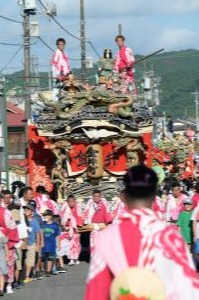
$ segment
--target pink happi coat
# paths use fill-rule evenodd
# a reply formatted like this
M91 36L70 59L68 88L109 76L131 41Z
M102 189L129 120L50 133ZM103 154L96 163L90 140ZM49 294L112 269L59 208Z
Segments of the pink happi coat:
M8 256L8 275L6 279L6 280L8 283L12 283L14 280L14 271L15 257L16 251L15 246L19 241L19 239L17 227L13 217L10 211L2 207L0 207L0 228L3 233L8 239L8 247L9 251Z
M107 224L111 222L112 222L112 217L109 208L108 202L105 198L101 198L101 200L99 203L95 203L91 198L88 202L86 208L84 212L84 216L85 224L93 224L91 223L97 224L104 223L102 224ZM90 248L91 252L92 252L95 246L95 241L98 234L98 230L92 230L92 231L90 234Z
M77 234L77 227L83 225L82 212L80 203L76 203L75 207L71 208L69 207L67 202L63 202L65 203L62 205L60 214L62 222L62 225L65 226L69 227L69 231L67 237L66 237L69 241L69 246L68 255L67 255L70 260L78 259L81 251L80 236L78 232Z
M67 54L65 52L58 49L54 52L51 62L51 64L53 68L53 76L57 77L58 76L62 75L66 75L70 72L71 68L70 70L69 60Z
M160 197L156 196L152 204L152 210L155 212L159 212L165 214L166 210L166 205L165 203Z
M37 205L37 211L40 215L43 214L46 209L48 209L52 210L52 211L54 215L58 215L59 214L59 210L56 202L48 198L46 195L42 194L38 194L36 198L34 199Z
M113 278L119 275L129 267L137 266L142 268L146 268L156 273L160 278L164 284L166 292L166 300L199 300L199 278L195 270L191 255L177 228L172 226L167 226L151 209L135 209L127 214L115 224L111 225L106 229L98 234L96 245L92 258L88 278L84 300L110 300L110 288Z
M112 220L111 214L109 208L108 202L105 198L101 198L100 202L99 203L95 203L91 198L88 202L86 208L84 212L84 216L85 224L100 223L104 223L106 224L111 222Z
M115 204L112 211L113 220L114 222L120 218L126 211L127 213L127 207L124 202L119 199L118 199Z
M184 200L188 197L184 194L180 193L179 197L178 198L178 203L176 203L176 200L173 195L169 195L167 199L166 210L166 220L169 221L177 221L178 217L180 213L183 209L183 206Z
M126 73L128 78L133 82L134 81L134 77L132 69L133 65L135 61L135 59L134 57L131 49L125 46L118 51L115 57L115 61L114 68L117 73L121 73L120 72L125 70L125 68L127 73Z

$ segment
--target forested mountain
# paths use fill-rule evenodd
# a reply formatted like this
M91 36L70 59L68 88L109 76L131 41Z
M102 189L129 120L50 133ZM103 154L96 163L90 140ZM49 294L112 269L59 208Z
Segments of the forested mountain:
M161 77L160 94L160 104L159 111L165 111L174 117L181 117L185 115L185 113L189 116L195 116L195 108L194 97L191 93L199 89L199 50L189 50L170 52L166 52L155 56L137 64L135 70L136 82L139 87L144 70L148 71L152 69L154 70L156 75ZM24 75L22 71L7 76L12 79L8 84L8 88L17 85L19 86L24 84L24 79L16 78ZM47 73L41 72L39 76L46 78L44 79L40 79L40 83L43 88L48 86ZM87 76L90 81L94 82L94 76L96 73L97 67L95 64L94 69L87 71ZM79 76L80 72L77 68L73 71ZM141 56L137 54L136 59L139 59Z

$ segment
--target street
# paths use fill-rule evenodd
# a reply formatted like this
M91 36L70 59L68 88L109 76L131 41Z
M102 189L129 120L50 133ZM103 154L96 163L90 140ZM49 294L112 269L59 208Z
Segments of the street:
M5 295L5 300L55 300L53 299L60 300L82 300L84 291L85 284L88 268L88 264L84 262L80 262L82 263L78 266L67 267L67 271L66 274L60 274L38 281L34 281L30 283L18 290L15 290L14 294L10 295Z

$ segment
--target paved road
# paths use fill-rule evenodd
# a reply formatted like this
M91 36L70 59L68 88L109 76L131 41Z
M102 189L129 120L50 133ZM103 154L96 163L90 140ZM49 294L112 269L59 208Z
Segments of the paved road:
M45 278L40 281L35 281L27 285L19 290L16 290L14 294L10 295L5 295L4 299L7 300L82 300L83 298L84 289L88 268L88 264L83 262L78 266L74 266L68 267L68 270L66 274L60 274L53 276L49 278Z

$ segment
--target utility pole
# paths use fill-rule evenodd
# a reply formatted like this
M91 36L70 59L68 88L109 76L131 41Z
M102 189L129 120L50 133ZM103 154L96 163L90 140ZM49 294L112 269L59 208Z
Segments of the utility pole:
M26 98L25 103L25 112L27 120L27 122L30 120L31 116L30 94L29 92L30 86L30 16L29 12L25 10L25 0L24 2L23 19L24 39L24 61L25 89Z
M85 29L85 13L84 0L80 0L80 27L81 45L81 77L82 81L85 81L86 77L86 46Z
M199 141L199 92L197 91L193 93L191 93L195 96L195 100L193 101L195 101L196 109L196 138L198 143Z
M122 23L118 24L118 35L122 35L122 24L120 24Z
M7 117L7 105L5 87L4 89L5 81L5 77L1 75L0 80L0 179L2 179L2 175L3 171L6 175L6 186L8 190L9 188L9 172L8 153L8 136Z

